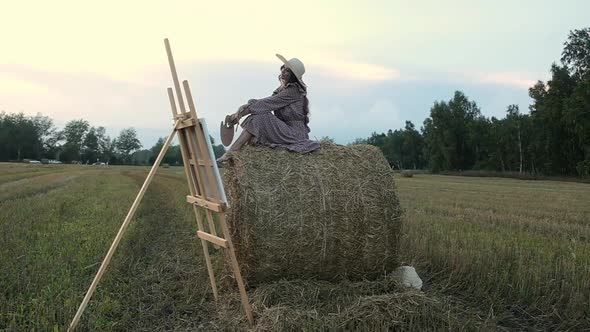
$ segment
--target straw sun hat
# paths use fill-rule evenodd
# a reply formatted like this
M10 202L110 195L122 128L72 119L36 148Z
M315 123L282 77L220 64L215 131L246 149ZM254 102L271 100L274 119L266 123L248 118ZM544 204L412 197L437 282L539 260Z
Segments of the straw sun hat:
M302 77L305 72L305 68L303 63L297 58L293 58L289 60L286 60L286 58L279 54L275 54L285 65L285 66L291 70L298 80L305 88L306 84L302 81Z
M295 58L288 60L280 54L275 54L284 64L296 77L299 82L304 88L307 85L303 82L302 77L305 72L305 68L303 63L299 59ZM224 121L221 122L220 129L220 133L222 144L226 146L229 146L233 140L235 129L235 124L229 123L230 115L227 115Z

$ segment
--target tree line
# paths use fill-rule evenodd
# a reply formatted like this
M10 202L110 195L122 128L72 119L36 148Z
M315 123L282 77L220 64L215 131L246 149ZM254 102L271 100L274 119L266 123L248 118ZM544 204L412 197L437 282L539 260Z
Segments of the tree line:
M365 143L379 146L392 166L399 169L428 169L433 172L472 170L488 170L551 175L590 176L590 28L570 31L564 46L560 64L553 63L551 67L551 79L546 82L539 81L528 90L532 101L528 113L522 113L517 105L508 105L503 118L483 116L477 104L460 91L456 91L450 101L436 101L430 110L430 116L424 120L419 132L411 121L406 121L405 128L383 133L374 133L366 139L358 139L353 143Z
M23 113L12 113L0 112L0 161L21 161L27 159L39 160L43 159L56 160L66 163L89 163L102 162L110 164L127 164L144 165L153 163L163 145L165 138L160 138L154 146L149 149L140 150L142 146L136 131L133 127L122 129L117 137L111 138L106 133L106 128L102 126L93 126L87 121L83 119L70 120L62 129L57 128L50 117L39 114L32 116L28 116ZM174 165L182 165L182 158L179 145L171 145L162 162ZM222 145L214 146L215 153L220 155L225 151Z
M93 163L98 161L116 164L131 162L131 154L142 146L134 128L122 129L118 137L111 139L106 133L105 126L91 126L89 122L83 119L72 120L66 123L63 129L57 128L50 117L39 114L35 116L27 116L22 113L12 113L0 112L0 161L21 161L25 159L48 159L57 160L68 163Z

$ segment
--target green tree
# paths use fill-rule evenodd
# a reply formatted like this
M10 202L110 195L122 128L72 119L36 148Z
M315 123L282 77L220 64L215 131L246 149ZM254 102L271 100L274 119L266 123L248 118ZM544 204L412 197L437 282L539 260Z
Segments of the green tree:
M430 112L430 117L425 120L424 125L424 138L426 143L429 168L435 172L445 170L465 170L472 169L475 165L478 159L479 147L478 149L479 140L476 138L481 136L476 134L479 127L476 121L483 121L480 111L476 103L469 100L461 91L456 91L453 98L447 102L435 102Z
M386 158L391 166L398 169L404 169L404 152L403 148L404 144L404 134L402 130L388 130L388 131L383 140L383 144L381 148Z
M350 145L365 144L369 144L368 143L366 138L357 138L353 140L354 141L349 144Z
M328 136L324 136L320 138L320 142L322 143L326 143L335 144L334 139L333 139Z
M576 147L572 139L572 133L564 118L564 104L575 88L575 80L571 77L567 68L553 64L551 69L552 77L546 84L539 82L529 90L529 94L533 99L533 103L530 107L533 120L536 131L536 139L538 143L535 149L536 163L541 172L548 174L559 174L568 175L575 174Z
M406 158L404 163L406 168L420 169L424 167L423 162L423 158L422 154L424 146L424 141L422 135L415 128L414 124L410 121L405 121L405 127L403 133L403 141L402 150L403 154Z
M0 115L0 156L1 160L20 160L28 158L33 159L41 158L42 154L42 141L40 135L41 134L33 118L25 116L24 113L15 114L2 112Z
M222 156L226 151L225 147L221 144L215 145L215 141L213 137L211 135L210 137L211 143L212 145L215 158L216 159Z
M142 149L142 150L138 150L132 153L130 159L131 159L131 163L135 165L146 165L148 164L152 154L150 149Z
M590 73L587 73L574 90L572 94L565 103L565 111L564 117L571 134L571 144L576 146L576 150L579 157L575 159L575 165L577 174L583 176L590 176Z
M569 69L576 81L576 85L564 106L564 118L570 139L569 145L571 150L571 154L576 156L572 160L575 164L575 168L578 175L586 176L590 176L590 27L571 31L565 44L561 60Z
M50 118L39 113L31 119L32 120L36 128L38 138L40 143L37 148L37 155L41 157L53 157L47 153L51 148L53 143L52 138L56 134L57 128L53 124L53 120Z
M586 28L570 31L569 35L564 47L561 60L564 65L569 68L574 76L581 80L590 70L590 27Z
M180 148L176 149L175 150L174 145L170 145L161 163L174 164L180 163L179 158L180 156L180 161L182 161L182 155L178 156L177 154L180 154ZM156 143L150 149L151 155L149 159L149 163L152 164L154 163L162 148L167 137L160 137Z
M378 147L383 148L386 139L386 135L382 133L380 134L373 132L369 138L367 138L366 143L367 144L373 145Z
M88 121L81 119L77 120L72 120L67 123L66 124L63 130L63 136L65 140L65 143L63 147L62 160L69 161L75 160L80 162L81 157L84 138L90 127Z
M99 150L99 139L95 128L91 127L85 136L82 147L83 151L83 155L82 159L87 162L92 163L96 162L99 156L100 151Z
M100 126L95 129L95 134L97 138L98 148L98 157L100 161L106 162L110 162L112 156L115 152L115 148L113 143L110 138L106 133L106 128L101 126Z
M120 156L120 158L124 163L128 163L132 152L141 148L141 143L137 137L137 133L133 127L122 129L119 135L116 139L115 146Z
M50 135L45 141L44 145L46 150L45 151L46 156L51 159L60 160L61 154L63 150L63 145L65 138L63 131L57 129L52 131Z

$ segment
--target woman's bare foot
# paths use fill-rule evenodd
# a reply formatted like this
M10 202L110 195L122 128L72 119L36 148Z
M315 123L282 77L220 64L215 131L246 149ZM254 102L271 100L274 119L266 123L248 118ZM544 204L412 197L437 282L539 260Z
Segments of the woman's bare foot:
M228 151L227 151L220 157L215 161L220 162L225 162L229 160L232 156L232 152Z
M222 156L217 159L217 162L224 162L228 160L232 157L233 153L237 151L242 148L243 144L244 145L253 139L254 139L254 136L250 134L247 130L243 130L239 137L238 138L233 144Z

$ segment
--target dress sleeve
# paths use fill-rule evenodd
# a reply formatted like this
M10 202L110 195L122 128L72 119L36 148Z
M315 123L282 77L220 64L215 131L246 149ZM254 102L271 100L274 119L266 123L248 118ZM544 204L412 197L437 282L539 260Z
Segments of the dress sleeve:
M266 113L280 109L286 106L299 100L300 96L299 92L297 88L293 86L289 86L284 89L273 95L265 98L256 100L248 106L250 113L255 115L259 114Z

